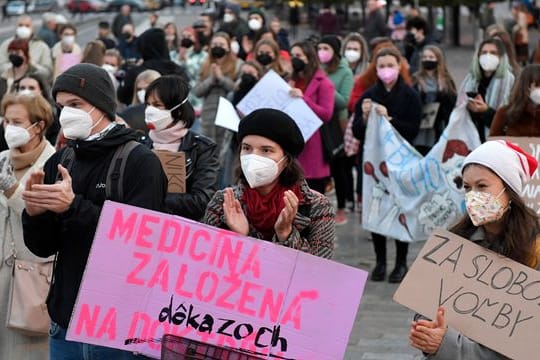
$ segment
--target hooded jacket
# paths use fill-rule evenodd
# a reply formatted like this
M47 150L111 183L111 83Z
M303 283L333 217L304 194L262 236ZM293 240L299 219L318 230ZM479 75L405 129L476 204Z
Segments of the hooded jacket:
M132 68L127 71L123 83L119 87L117 93L118 99L123 103L129 105L133 96L135 80L140 73L146 70L151 69L156 71L163 75L177 75L181 77L186 81L189 82L188 76L183 68L170 60L168 47L165 38L165 34L163 30L158 28L151 28L138 37L138 49L144 62L140 65Z
M103 204L106 199L106 179L110 163L118 146L136 138L133 131L118 125L109 131L102 139L90 141L72 141L67 145L74 148L75 158L71 168L72 186L75 197L69 209L61 215L48 211L40 215L30 216L24 211L22 217L25 244L31 252L40 257L48 257L57 253L57 257L50 294L47 300L48 311L52 320L64 328L68 326L81 282ZM109 199L131 205L158 211L163 209L167 186L167 180L157 156L140 144L128 156L123 178L124 194L123 199ZM57 166L64 150L60 150L46 162L44 168L45 173L44 184L55 184L57 177Z

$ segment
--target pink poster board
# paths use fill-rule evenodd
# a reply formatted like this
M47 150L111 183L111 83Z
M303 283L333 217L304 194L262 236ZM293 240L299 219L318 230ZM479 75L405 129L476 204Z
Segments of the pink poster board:
M210 344L221 345L257 353L261 358L284 359L341 359L344 355L368 274L361 270L268 242L257 240L174 216L107 201L104 205L68 331L67 339L138 352L156 358L160 357L160 339L164 333L171 333Z

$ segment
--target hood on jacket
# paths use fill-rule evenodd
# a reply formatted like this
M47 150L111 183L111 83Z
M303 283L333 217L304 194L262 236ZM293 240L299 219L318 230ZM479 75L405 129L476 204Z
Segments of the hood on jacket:
M140 35L138 39L138 49L144 61L151 60L170 60L168 47L165 38L165 33L163 29L157 28L152 28L147 30Z

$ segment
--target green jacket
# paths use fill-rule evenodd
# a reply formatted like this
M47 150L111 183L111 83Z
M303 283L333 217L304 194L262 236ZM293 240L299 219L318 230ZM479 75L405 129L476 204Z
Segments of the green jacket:
M327 75L334 85L335 89L335 100L334 111L339 113L339 120L348 119L347 107L352 90L354 82L354 77L352 72L346 60L347 59L342 58L337 69L332 73L327 73Z

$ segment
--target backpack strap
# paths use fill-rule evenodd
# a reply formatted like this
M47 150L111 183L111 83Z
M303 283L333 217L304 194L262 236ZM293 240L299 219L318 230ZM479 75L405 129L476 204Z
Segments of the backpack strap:
M71 173L71 172L75 158L75 153L73 148L71 147L65 147L63 152L60 158L60 162L59 163ZM62 180L60 172L57 172L56 181L60 181Z
M139 144L137 141L131 140L119 146L113 156L107 173L106 184L106 198L111 200L122 201L124 196L123 182L125 169L128 157L132 150L136 148Z

